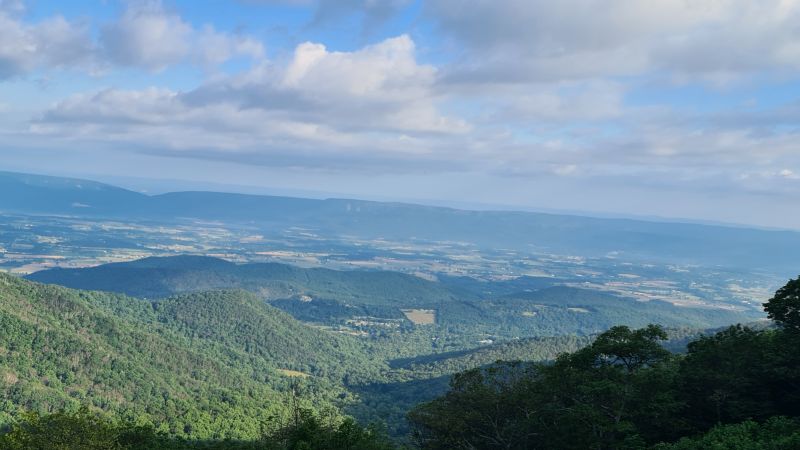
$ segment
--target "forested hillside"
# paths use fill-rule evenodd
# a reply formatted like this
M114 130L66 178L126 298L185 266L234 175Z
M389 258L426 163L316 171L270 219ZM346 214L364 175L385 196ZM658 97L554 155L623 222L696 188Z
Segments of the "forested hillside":
M437 344L438 329L429 327L412 328L367 339L304 325L250 292L239 290L188 293L153 301L96 291L81 291L36 283L0 273L0 372L0 387L7 402L0 404L0 426L14 422L25 409L45 413L62 410L73 411L84 405L94 411L151 426L173 437L252 439L288 420L292 391L301 405L337 418L341 409L367 423L373 420L385 422L396 437L408 431L403 418L410 406L443 393L449 374L499 359L552 359L561 351L573 350L589 341L584 338L550 338L484 347L478 350L446 353L417 362L418 356L444 352Z
M256 438L270 422L285 417L289 385L299 383L304 401L320 409L331 408L335 401L348 400L340 380L346 373L375 375L382 364L367 357L354 339L308 328L245 292L214 292L177 297L155 304L123 296L94 292L76 291L54 286L41 285L0 274L0 353L0 384L5 402L0 404L0 422L7 424L24 409L40 411L75 410L82 405L149 424L172 435L202 438ZM286 375L302 374L308 378L290 378Z
M321 268L303 268L277 263L235 264L218 258L184 255L171 257L152 257L128 262L107 264L94 267L77 269L55 269L36 272L28 277L35 281L58 284L73 288L117 292L137 297L160 298L179 293L206 290L240 288L256 292L266 299L286 298L299 294L351 302L361 305L385 306L394 304L435 303L453 299L454 294L442 285L410 275L388 271L339 271Z
M303 268L281 264L236 264L217 258L190 256L154 257L123 263L115 263L80 269L52 269L33 273L28 278L36 281L58 284L74 288L112 291L145 298L160 298L179 293L218 289L245 289L305 322L345 328L356 333L384 334L396 328L408 329L414 325L403 311L427 310L435 328L446 336L439 342L449 350L475 347L479 341L555 336L567 334L592 335L619 324L637 327L652 323L659 323L669 327L712 328L755 319L755 315L736 310L698 307L681 307L660 301L642 302L608 293L557 285L560 280L525 278L487 283L466 279L437 282L402 273L386 271L341 271L318 268Z

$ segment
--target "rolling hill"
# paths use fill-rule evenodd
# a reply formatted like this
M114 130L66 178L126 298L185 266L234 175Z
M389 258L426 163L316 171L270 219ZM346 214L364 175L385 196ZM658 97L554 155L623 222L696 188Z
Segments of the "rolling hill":
M484 283L470 283L463 280L456 284L430 281L402 273L382 271L341 271L318 268L309 269L274 263L254 264L236 264L216 258L192 256L154 257L123 263L115 263L80 269L53 269L37 272L27 276L31 280L81 289L104 290L147 298L161 298L178 293L220 289L245 289L303 321L327 325L352 324L353 320L373 323L377 320L399 321L411 327L402 310L419 309L432 311L435 315L436 329L452 336L460 336L464 347L476 346L478 341L569 334L590 335L617 324L636 326L657 323L672 327L712 328L755 318L739 311L694 307L680 307L661 301L642 302L605 293L556 285L550 280L526 279L492 283L492 291L502 295L488 295ZM514 291L525 286L525 291Z
M304 268L277 263L236 264L217 258L185 255L170 257L151 257L129 262L107 264L88 268L72 269L57 268L33 273L28 278L35 281L58 284L79 289L112 291L138 297L159 298L179 293L215 289L244 289L255 292L267 299L285 298L300 295L323 298L332 298L360 305L388 306L392 305L405 306L425 303L446 301L454 299L454 294L442 285L410 275L388 271L340 271L321 268Z

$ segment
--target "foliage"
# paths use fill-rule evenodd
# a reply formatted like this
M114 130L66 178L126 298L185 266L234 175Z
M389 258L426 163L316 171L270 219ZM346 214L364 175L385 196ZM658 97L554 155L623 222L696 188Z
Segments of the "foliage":
M272 435L262 438L262 442L266 444L266 448L278 450L282 449L293 450L315 449L324 450L390 450L394 448L385 432L378 425L371 425L365 428L359 425L352 419L348 418L336 423L327 423L312 411L308 410L300 410L292 421Z
M122 450L127 448L120 443L120 434L111 423L96 416L90 414L85 409L76 414L69 414L59 413L43 416L33 412L24 414L23 421L15 424L8 433L0 436L0 448L11 450L73 450L77 449L94 450Z
M659 327L652 326L633 331L626 327L616 327L598 337L593 344L574 353L560 356L553 365L508 363L462 373L453 378L451 389L445 396L417 408L409 416L416 428L418 442L425 448L435 449L458 448L621 448L640 445L644 440L636 431L636 423L652 411L650 401L661 401L663 410L673 407L674 402L659 396L658 386L669 381L669 370L661 368L670 365L671 357L657 342L667 336Z
M774 297L764 304L765 311L768 313L768 317L787 329L800 332L800 276L796 279L790 280L786 285L777 291Z
M796 419L792 419L781 416L775 416L762 423L748 420L738 424L716 426L706 433L695 437L686 437L673 444L660 444L655 446L653 450L794 450L800 448L800 422Z
M41 416L35 413L26 413L21 421L13 425L9 431L0 435L0 448L7 450L210 450L365 450L391 450L395 448L378 426L362 427L351 419L325 421L309 409L298 410L295 419L271 432L251 441L220 440L210 441L177 439L155 431L152 427L116 423L83 409L76 413L57 413Z
M0 417L6 425L25 410L47 413L60 410L75 411L81 406L154 426L159 431L182 437L252 439L258 437L271 419L287 415L285 400L291 384L298 384L305 401L320 409L352 400L341 382L346 373L354 378L378 376L381 362L370 359L355 338L328 333L304 326L245 292L222 292L187 295L155 304L117 295L72 290L37 284L0 274L0 396ZM313 375L303 379L289 379L278 369L291 369Z

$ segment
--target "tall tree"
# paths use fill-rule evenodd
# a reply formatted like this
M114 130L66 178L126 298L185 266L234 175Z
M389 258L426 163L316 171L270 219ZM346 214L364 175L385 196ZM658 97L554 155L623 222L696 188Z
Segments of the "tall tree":
M791 331L800 332L800 276L796 279L790 280L787 284L778 290L773 297L764 304L764 309L768 313L768 317L784 328Z

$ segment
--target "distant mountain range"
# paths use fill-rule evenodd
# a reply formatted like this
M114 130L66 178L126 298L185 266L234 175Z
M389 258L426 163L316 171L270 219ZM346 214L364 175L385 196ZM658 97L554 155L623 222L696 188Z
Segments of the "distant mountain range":
M134 220L175 221L194 219L240 224L270 229L304 228L323 236L353 236L369 239L379 238L469 242L487 248L501 248L592 257L613 256L633 260L768 270L788 274L800 273L800 263L794 255L800 253L800 232L774 231L721 226L587 217L529 212L473 211L409 204L340 199L323 200L210 192L179 192L150 196L104 184L83 180L4 172L0 173L0 211L34 214L63 215Z

